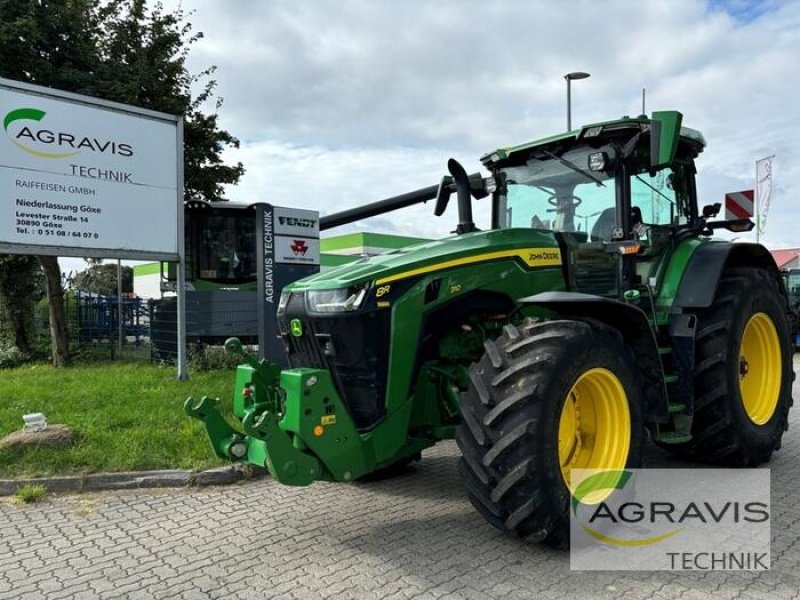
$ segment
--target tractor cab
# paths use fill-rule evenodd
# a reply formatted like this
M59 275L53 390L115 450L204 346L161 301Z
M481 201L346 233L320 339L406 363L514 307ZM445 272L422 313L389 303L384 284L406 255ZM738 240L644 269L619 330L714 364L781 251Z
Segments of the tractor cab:
M798 311L800 308L800 269L796 268L791 268L782 270L782 275L788 294L790 305L794 311Z
M501 149L484 157L483 164L492 171L495 190L493 194L493 228L531 228L554 231L567 261L566 270L570 290L608 297L618 297L622 291L644 285L655 285L663 258L673 239L683 229L696 229L698 222L694 160L706 144L700 132L680 127L680 112L655 113L653 119L638 117L585 126L581 129L520 146Z
M800 350L800 269L796 268L789 268L781 271L782 276L785 288L787 291L788 301L790 309L790 315L792 318L792 334L794 346L796 351Z

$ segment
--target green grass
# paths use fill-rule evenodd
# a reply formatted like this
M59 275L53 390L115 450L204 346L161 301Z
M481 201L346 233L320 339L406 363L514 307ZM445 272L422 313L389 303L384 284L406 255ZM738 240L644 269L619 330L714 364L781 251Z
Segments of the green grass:
M27 484L20 487L12 497L13 501L19 504L28 504L37 502L48 492L44 486L36 484Z
M51 424L67 424L76 435L77 441L71 448L59 450L44 448L0 450L0 477L26 477L114 471L180 468L201 469L219 465L225 462L215 457L201 423L183 414L182 405L188 395L199 397L205 394L221 398L224 405L229 402L235 374L233 369L191 373L191 381L177 381L175 368L140 364L101 363L58 369L40 364L0 370L0 437L22 428L22 414L43 412Z

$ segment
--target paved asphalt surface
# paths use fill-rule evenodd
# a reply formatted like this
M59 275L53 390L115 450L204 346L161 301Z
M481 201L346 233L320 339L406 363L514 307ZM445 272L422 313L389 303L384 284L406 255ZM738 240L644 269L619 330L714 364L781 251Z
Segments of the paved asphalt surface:
M23 508L0 502L0 600L151 598L354 598L377 599L434 598L571 598L800 599L800 506L796 500L800 482L800 386L794 386L797 400L782 447L770 464L772 471L772 570L765 572L570 572L568 554L503 536L485 523L466 501L457 471L458 452L454 443L444 443L429 451L412 471L390 480L350 485L317 483L307 488L289 488L266 478L230 487L194 489L120 491L53 497ZM650 447L646 461L647 466L674 466L679 464Z

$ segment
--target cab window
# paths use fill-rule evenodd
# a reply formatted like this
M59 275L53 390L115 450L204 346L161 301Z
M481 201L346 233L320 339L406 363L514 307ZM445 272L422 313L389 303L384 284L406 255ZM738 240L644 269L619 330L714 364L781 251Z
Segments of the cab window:
M505 194L500 194L500 227L518 227L550 230L583 234L584 239L609 239L615 223L616 192L613 172L592 172L587 168L588 155L598 150L587 147L582 147L565 152L562 156L532 158L523 165L501 169L506 185ZM610 148L604 147L604 151L611 152Z
M633 210L641 213L641 219L644 224L653 225L665 225L677 224L680 217L676 195L672 182L674 181L672 169L664 169L652 175L646 172L634 175L631 180L631 203Z

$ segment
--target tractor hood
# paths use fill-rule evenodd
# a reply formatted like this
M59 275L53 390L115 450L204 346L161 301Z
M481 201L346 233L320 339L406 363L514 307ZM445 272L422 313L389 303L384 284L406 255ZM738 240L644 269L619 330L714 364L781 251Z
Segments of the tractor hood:
M517 256L526 263L553 266L560 264L561 259L554 233L547 231L517 228L485 231L453 236L435 241L418 244L366 258L304 278L286 287L286 291L301 291L311 289L335 289L373 281L416 275L471 263Z

